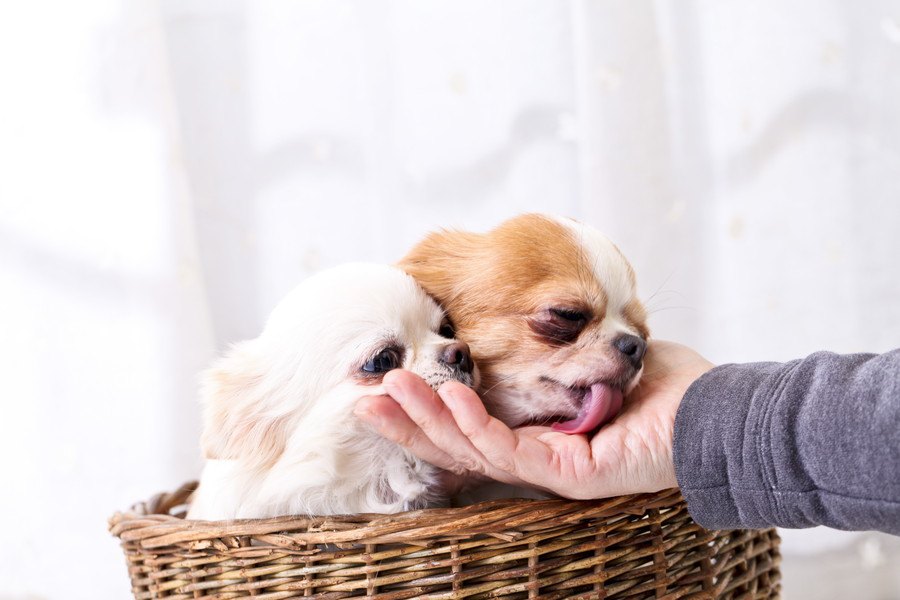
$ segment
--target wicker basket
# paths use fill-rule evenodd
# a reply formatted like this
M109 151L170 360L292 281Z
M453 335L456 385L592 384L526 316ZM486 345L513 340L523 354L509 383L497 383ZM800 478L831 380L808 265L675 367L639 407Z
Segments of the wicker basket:
M172 494L162 494L110 519L110 531L120 538L125 552L135 598L203 599L249 597L268 600L301 597L328 598L363 597L390 600L413 598L741 598L776 598L779 593L779 539L775 531L707 531L692 521L677 490L585 502L561 500L503 500L452 509L432 509L392 515L367 515L309 518L293 517L222 522L184 520L184 509L196 484L188 484Z

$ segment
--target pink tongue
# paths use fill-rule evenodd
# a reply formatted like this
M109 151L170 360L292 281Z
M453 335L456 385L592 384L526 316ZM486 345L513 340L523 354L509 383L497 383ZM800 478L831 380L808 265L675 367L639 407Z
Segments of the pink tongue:
M584 397L582 405L576 418L571 420L553 424L551 429L570 434L578 434L590 432L615 417L621 409L623 398L621 390L612 388L605 384L600 383L592 385Z

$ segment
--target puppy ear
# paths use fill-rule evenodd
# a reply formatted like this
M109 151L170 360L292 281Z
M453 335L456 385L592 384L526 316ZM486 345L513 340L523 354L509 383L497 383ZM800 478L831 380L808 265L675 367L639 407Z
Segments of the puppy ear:
M400 260L397 266L409 274L432 296L448 310L460 295L465 294L469 285L476 285L471 276L472 271L471 264L484 254L483 235L472 233L449 230L444 230L430 234L413 248L407 255Z
M259 464L269 464L279 457L284 449L290 413L277 410L276 401L279 389L266 362L255 350L254 339L234 346L227 355L202 375L201 399L205 406L204 429L201 439L201 447L207 459L240 459Z

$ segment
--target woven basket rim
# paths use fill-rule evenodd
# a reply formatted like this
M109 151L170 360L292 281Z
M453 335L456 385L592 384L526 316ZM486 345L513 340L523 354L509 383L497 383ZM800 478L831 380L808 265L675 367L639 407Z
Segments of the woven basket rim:
M330 600L363 596L377 600L410 600L417 598L471 599L489 597L566 599L658 597L768 599L779 597L779 539L775 531L707 531L692 520L678 489L595 500L495 500L458 508L436 508L389 515L375 514L213 521L185 520L186 508L197 484L191 481L174 492L159 494L109 518L110 532L119 537L127 562L135 599L150 600L163 596L180 600L254 596L276 599L310 596Z
M494 500L456 508L430 508L394 514L368 514L321 516L281 516L272 518L217 521L191 520L171 511L187 504L198 484L192 481L183 485L174 492L158 494L148 501L137 503L128 510L115 512L109 519L109 531L123 542L137 542L144 548L151 549L179 543L222 537L287 533L299 545L349 542L370 543L414 543L418 540L433 540L444 537L484 534L513 539L529 529L527 524L553 518L561 524L568 522L574 523L586 518L604 518L643 514L647 509L671 507L677 511L682 498L678 489L593 500L550 499L546 500L518 499Z

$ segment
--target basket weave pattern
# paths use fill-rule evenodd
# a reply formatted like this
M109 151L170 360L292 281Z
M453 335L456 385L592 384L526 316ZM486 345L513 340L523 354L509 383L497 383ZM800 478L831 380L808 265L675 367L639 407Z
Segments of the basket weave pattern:
M173 599L252 598L269 600L303 597L336 599L350 597L396 600L411 598L611 598L732 598L739 599L779 597L779 538L774 531L707 531L692 521L677 490L592 501L545 500L504 500L451 509L432 509L399 514L307 518L301 517L215 522L183 520L183 512L195 485L190 483L173 493L160 495L110 519L110 531L121 539L136 599L167 598Z

